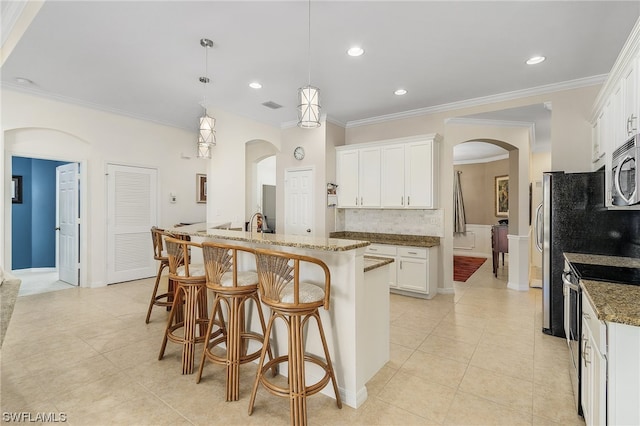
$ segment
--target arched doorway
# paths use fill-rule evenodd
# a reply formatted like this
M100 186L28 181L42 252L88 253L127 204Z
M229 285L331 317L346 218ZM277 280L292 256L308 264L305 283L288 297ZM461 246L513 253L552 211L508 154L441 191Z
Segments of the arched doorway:
M246 184L245 191L245 216L248 220L254 213L258 211L267 216L267 225L269 229L275 230L276 224L276 208L275 204L276 194L276 172L277 168L276 159L276 154L279 150L271 143L264 140L253 140L246 143L245 148L245 180Z

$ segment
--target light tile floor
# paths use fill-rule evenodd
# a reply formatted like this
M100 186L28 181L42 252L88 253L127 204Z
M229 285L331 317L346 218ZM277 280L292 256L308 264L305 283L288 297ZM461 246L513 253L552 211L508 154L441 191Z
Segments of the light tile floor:
M568 370L568 352L564 340L541 333L541 290L513 291L506 288L505 269L500 268L498 278L493 278L489 260L465 283L455 283L455 293L426 300L391 295L391 359L367 385L369 399L357 410L345 406L339 411L332 399L318 393L308 399L309 424L423 425L584 425L575 412ZM241 367L241 401L224 402L224 375L222 367L207 364L201 384L195 384L195 376L179 375L179 353L177 345L169 344L164 360L157 361L166 312L156 307L149 325L143 323L153 281L148 279L93 289L77 288L19 297L1 353L1 409L4 423L11 413L31 413L31 420L39 413L63 413L70 425L257 424L289 424L288 401L259 390L253 415L247 416L248 397L255 369L252 364Z

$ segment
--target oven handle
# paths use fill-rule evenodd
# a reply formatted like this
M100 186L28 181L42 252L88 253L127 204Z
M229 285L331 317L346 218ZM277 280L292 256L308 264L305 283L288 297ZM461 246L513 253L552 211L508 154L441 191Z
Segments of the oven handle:
M578 292L579 290L579 285L573 284L568 278L571 273L570 271L564 271L562 274L562 281L564 285L565 286L574 291Z

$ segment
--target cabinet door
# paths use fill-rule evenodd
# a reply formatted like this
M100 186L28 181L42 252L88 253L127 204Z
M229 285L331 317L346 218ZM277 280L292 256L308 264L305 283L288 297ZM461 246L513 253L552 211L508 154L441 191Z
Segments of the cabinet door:
M380 201L381 151L379 147L367 148L360 150L359 164L360 168L359 173L359 205L362 207L380 207Z
M405 206L412 208L434 208L433 189L433 141L425 141L423 142L410 143L405 146L405 193L406 197Z
M359 182L359 154L358 150L346 150L344 151L338 151L336 156L337 162L336 175L338 187L337 190L337 199L338 207L355 207L359 205L358 180Z
M406 257L398 257L398 262L397 281L399 289L423 293L427 293L427 260L418 258Z
M580 384L581 390L581 402L585 424L589 426L593 425L593 406L592 402L593 384L593 375L590 362L589 362L591 338L588 323L583 320L582 322L581 345L581 357L579 361L581 364L581 380Z
M627 138L632 136L638 132L638 85L637 81L638 77L637 63L632 63L628 69L624 72L622 77L623 91L623 112L622 116L624 120L625 134ZM623 140L618 143L622 144Z
M382 148L382 174L381 197L381 206L388 207L402 208L405 204L405 149L404 145L394 145Z

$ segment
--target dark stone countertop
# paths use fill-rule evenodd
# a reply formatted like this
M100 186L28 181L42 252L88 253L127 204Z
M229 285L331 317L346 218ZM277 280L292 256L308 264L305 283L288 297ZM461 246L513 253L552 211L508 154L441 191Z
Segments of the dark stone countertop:
M594 307L599 320L635 326L640 326L640 286L584 279L580 281L583 289ZM640 268L640 259L625 257L572 253L565 253L565 257L569 262L623 268Z
M386 258L366 255L364 257L364 273L378 268L394 262L394 260L390 258Z
M381 244L385 244L402 246L423 247L432 247L440 245L440 237L397 234L374 233L343 231L329 233L331 238L347 239L368 241L372 243Z

